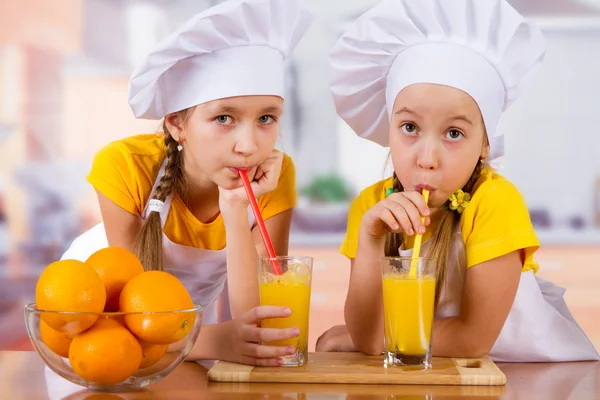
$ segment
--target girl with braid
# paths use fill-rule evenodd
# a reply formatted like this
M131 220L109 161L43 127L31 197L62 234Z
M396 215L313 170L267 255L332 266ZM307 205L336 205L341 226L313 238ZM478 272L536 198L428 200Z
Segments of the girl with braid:
M129 137L109 144L96 155L88 179L97 192L103 223L77 238L63 257L84 260L95 251L106 246L119 246L135 252L146 270L164 270L177 276L188 289L195 303L204 306L203 326L197 343L189 356L190 360L224 360L257 365L279 365L281 356L292 354L294 350L284 346L262 346L260 342L298 336L297 329L260 329L261 319L288 316L289 310L277 307L259 307L257 257L266 254L238 170L246 169L277 255L287 255L292 211L296 201L294 165L288 156L274 149L282 115L284 91L284 61L307 30L312 17L298 0L230 0L196 15L177 31L159 43L133 72L129 86L129 104L137 118L162 120L162 133ZM215 305L220 295L227 309L219 316Z
M517 97L538 69L545 55L545 41L540 31L515 11L505 0L383 0L362 16L344 33L331 54L332 79L331 90L338 113L358 135L390 148L394 175L363 190L350 207L347 232L340 251L350 259L350 279L344 313L346 325L330 329L317 342L317 351L357 351L379 355L384 349L384 318L381 262L384 256L411 257L416 232L423 235L420 255L437 259L435 314L431 339L431 355L445 357L479 357L487 354L496 361L557 361L598 360L599 354L571 315L563 298L564 290L536 276L539 267L533 257L539 246L525 203L517 188L489 165L503 154L502 137L495 132L500 116ZM429 190L429 204L422 197L423 190Z

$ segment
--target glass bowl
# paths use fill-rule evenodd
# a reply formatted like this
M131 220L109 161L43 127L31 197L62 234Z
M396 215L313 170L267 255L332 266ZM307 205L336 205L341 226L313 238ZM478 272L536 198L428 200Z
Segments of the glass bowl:
M112 391L122 391L142 388L168 375L184 361L191 351L198 337L202 323L202 306L196 305L193 309L158 312L104 312L100 313L82 312L64 312L38 309L34 302L25 306L25 319L27 331L34 348L47 366L57 374L71 382L93 390Z

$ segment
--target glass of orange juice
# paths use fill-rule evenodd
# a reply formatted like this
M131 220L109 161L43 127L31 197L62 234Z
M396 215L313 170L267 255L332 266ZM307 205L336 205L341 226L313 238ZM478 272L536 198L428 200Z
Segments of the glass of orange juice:
M385 366L414 366L418 369L431 369L431 338L434 313L436 282L436 260L432 258L421 258L383 257L382 266L384 317L385 352Z
M276 274L273 268L272 259L268 257L260 257L259 262L259 281L260 305L284 306L291 309L291 316L285 318L263 319L261 326L265 328L286 328L297 327L300 332L299 336L294 338L272 342L263 344L278 346L293 346L297 351L292 355L283 357L283 366L303 366L308 360L308 332L311 289L313 258L300 256L278 256L276 259L281 269L282 275Z

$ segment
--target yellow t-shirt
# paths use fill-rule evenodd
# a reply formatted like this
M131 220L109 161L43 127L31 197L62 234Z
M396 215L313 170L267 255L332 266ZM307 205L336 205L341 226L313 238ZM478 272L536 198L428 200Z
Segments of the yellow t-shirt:
M130 137L110 143L98 152L93 161L91 170L87 178L94 188L122 208L134 215L141 216L157 176L166 154L163 138L153 133ZM175 193L163 231L169 239L177 244L210 250L222 250L225 246L226 239L224 223L221 214L212 222L205 224L196 219L179 196ZM295 172L294 165L290 157L284 154L278 185L274 191L258 198L258 205L265 220L294 207L296 203Z
M486 171L482 175L476 185L469 204L462 214L460 222L462 237L466 253L467 268L524 248L525 256L523 271L531 270L535 272L539 269L537 263L533 259L533 254L540 246L533 228L525 202L517 188L510 182L499 174ZM350 208L348 217L347 232L340 249L341 253L350 258L355 258L358 245L358 237L360 224L366 211L385 198L385 191L393 186L393 178L387 178L363 190L353 202ZM412 240L408 240L405 248L410 249L412 245ZM429 229L424 236L425 241L431 232Z

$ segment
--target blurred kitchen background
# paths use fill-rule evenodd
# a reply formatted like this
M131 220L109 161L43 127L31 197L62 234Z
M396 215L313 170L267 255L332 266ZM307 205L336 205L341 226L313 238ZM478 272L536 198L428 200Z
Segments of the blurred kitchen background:
M0 349L31 349L24 327L23 304L33 301L36 279L46 265L58 259L74 237L99 222L100 216L95 194L85 179L95 153L110 141L138 133L156 132L160 125L155 121L134 120L127 103L127 82L133 67L154 44L194 14L221 1L211 0L1 0L0 13ZM596 345L600 347L600 159L600 0L511 0L514 7L537 22L548 39L548 50L545 64L530 89L506 114L499 128L506 133L506 155L502 172L518 186L525 198L543 247L537 258L541 265L540 275L567 288L566 297L574 315ZM328 89L327 54L347 24L373 4L374 0L304 0L317 18L288 63L288 90L285 121L279 146L295 159L300 200L294 212L290 254L316 256L310 335L312 345L324 330L343 321L342 309L347 286L349 262L337 252L344 234L349 203L359 190L390 174L386 150L356 137L336 115Z

